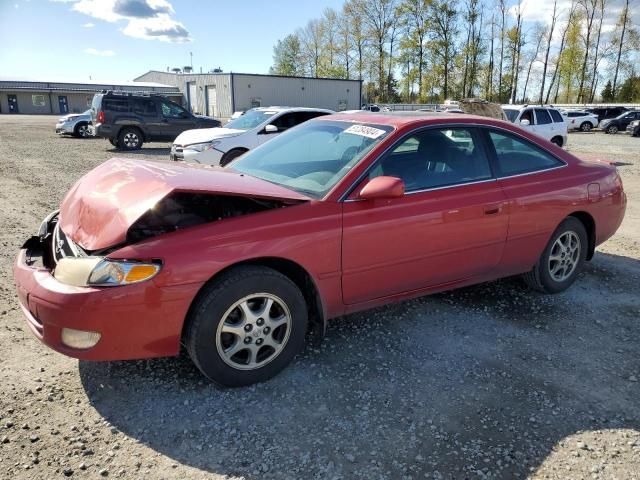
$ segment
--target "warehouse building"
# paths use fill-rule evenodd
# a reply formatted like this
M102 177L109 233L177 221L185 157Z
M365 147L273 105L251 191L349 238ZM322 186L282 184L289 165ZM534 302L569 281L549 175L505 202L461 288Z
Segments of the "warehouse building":
M136 82L110 83L94 81L82 82L59 82L28 80L12 78L0 78L0 113L27 114L56 114L79 113L86 111L90 106L94 94L103 90L112 90L154 92L164 95L181 104L183 95L177 87L153 82Z
M284 106L325 108L338 111L360 108L362 84L361 80L349 80L234 73L177 73L157 71L150 71L134 79L138 82L153 82L177 87L184 95L186 105L192 112L227 120L235 111L242 111L261 106Z

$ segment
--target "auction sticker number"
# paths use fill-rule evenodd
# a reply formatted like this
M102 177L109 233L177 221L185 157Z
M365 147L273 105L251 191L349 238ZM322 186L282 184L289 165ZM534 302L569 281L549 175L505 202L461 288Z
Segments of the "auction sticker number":
M347 133L367 137L372 139L376 139L385 133L385 131L377 128L361 125L353 125L344 131Z

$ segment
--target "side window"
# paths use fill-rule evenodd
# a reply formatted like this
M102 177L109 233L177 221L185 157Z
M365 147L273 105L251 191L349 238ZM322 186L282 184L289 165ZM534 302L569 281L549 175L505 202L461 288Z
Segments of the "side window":
M544 125L552 123L552 121L550 115L547 110L538 108L535 109L536 120L536 124L539 125Z
M135 99L133 102L133 113L143 116L157 116L157 110L155 101L151 99Z
M568 117L573 118L579 117L584 115L580 112L569 112L568 115ZM550 110L550 112L555 122L556 120L554 113L558 113L556 111L552 110Z
M522 120L527 120L532 125L534 124L533 115L533 109L525 109L522 113L520 118L520 122L524 121Z
M166 101L162 101L161 105L162 111L163 116L167 118L184 118L188 115L186 111L181 107L175 104Z
M298 112L297 118L296 120L296 124L299 124L318 117L322 116L327 115L326 113L322 112Z
M117 112L129 112L129 103L126 99L103 98L102 106L102 110L106 111Z
M286 113L282 115L270 123L278 127L278 131L284 131L295 126L299 123L296 118L298 114L294 112L295 113Z
M482 147L477 141L473 129L457 128L423 130L407 138L382 157L370 172L369 178L380 176L393 176L404 180L406 192L472 182L492 178L489 162Z
M531 143L525 140L517 138L509 134L490 131L489 136L492 144L495 150L499 171L499 176L504 177L543 170L563 165L564 164L550 154Z

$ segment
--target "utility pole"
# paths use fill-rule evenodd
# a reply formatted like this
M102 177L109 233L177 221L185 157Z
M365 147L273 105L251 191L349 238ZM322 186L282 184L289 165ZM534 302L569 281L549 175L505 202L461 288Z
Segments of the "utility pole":
M193 54L192 52L188 52L190 53L190 65L193 72Z

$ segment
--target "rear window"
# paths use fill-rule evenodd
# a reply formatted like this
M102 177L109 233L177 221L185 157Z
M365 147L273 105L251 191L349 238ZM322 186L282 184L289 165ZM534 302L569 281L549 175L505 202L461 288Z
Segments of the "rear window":
M505 177L544 170L557 167L564 164L547 152L528 141L516 137L510 134L494 131L489 131L489 136L494 147L498 164L499 172L499 177Z
M108 98L104 98L102 104L102 111L121 112L129 112L129 101L122 99Z
M561 123L564 121L561 114L556 110L552 109L547 110L550 114L553 120L553 122L557 123Z
M101 102L103 95L101 94L95 94L92 101L91 106L91 110L95 112L97 112L100 108Z

